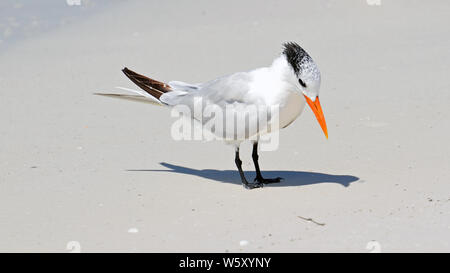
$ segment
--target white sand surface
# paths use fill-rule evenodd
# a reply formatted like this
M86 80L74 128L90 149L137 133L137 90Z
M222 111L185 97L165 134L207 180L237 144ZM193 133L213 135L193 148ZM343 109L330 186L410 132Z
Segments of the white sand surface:
M381 6L369 5L364 1L204 1L128 1L109 5L87 16L75 17L68 23L10 42L3 37L0 56L0 251L67 252L66 245L80 245L81 251L212 252L370 252L366 247L373 240L383 252L406 251L450 251L450 108L450 18L449 1L381 1ZM200 82L233 72L268 65L280 52L284 41L297 41L312 55L322 72L321 102L326 116L330 139L326 140L310 109L281 133L281 144L277 151L260 153L260 162L264 175L285 177L285 182L250 191L243 188L235 166L233 149L219 142L173 141L169 129L174 120L166 108L94 96L93 92L113 92L115 86L135 87L120 71L125 66L163 81L176 80ZM242 146L243 165L250 180L254 177L250 143ZM11 7L11 14L20 12Z

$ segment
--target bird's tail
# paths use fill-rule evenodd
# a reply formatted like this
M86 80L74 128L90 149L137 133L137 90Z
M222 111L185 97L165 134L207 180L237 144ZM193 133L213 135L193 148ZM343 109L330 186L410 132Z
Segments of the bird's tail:
M116 94L104 93L96 93L94 94L99 95L106 96L116 98L149 103L160 105L168 105L168 103L161 101L160 97L164 94L173 91L172 87L167 84L147 77L143 75L137 73L125 67L122 71L127 77L144 91L137 90L121 87L116 87L119 89L134 93L135 95ZM177 94L180 92L172 92Z
M155 98L159 101L160 101L160 97L165 93L172 91L172 88L167 84L147 77L143 75L137 73L125 67L122 71L127 77L143 90L147 93Z

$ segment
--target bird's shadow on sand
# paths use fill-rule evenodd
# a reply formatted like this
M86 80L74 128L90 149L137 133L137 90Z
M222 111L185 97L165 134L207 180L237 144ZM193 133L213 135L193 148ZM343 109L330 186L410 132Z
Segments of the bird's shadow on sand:
M270 186L279 187L300 186L324 183L333 183L340 184L347 187L353 182L354 182L360 179L358 177L349 175L336 175L312 172L294 171L263 171L262 175L267 178L281 177L285 179L280 183L270 184ZM143 169L138 169L126 170L129 171L134 171L165 172L169 172L192 175L225 183L241 184L239 172L236 170L224 170L202 169L202 170L185 167L162 162L160 164L168 169L161 170ZM249 182L252 182L256 172L247 171L245 174Z

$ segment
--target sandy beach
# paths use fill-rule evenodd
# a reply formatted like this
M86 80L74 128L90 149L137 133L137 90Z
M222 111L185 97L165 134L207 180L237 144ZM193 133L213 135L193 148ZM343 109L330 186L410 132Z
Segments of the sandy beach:
M18 16L30 5L25 0L22 6L5 6L0 23L0 233L0 252L69 252L68 243L73 241L84 252L411 252L450 252L450 107L450 51L450 4L446 1L324 1L188 1L117 1L110 3L81 0L80 6L64 6L64 18L56 16L48 22L38 20L55 13L50 4L30 11L31 17ZM169 128L174 121L168 108L95 96L95 92L117 92L116 86L136 88L120 71L124 66L162 81L201 82L231 73L269 65L280 53L285 41L296 41L312 55L322 72L321 101L328 125L329 139L325 138L309 108L289 127L281 131L278 151L260 153L261 169L267 177L285 177L284 182L253 190L243 189L235 164L233 148L216 141L174 141ZM240 149L247 178L255 177L249 142ZM37 27L36 32L24 27L24 23Z

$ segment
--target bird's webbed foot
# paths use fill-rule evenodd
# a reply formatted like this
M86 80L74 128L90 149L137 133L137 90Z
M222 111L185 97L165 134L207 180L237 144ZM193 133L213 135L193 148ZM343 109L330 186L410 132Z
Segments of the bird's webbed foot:
M263 188L264 186L264 184L260 182L256 182L254 183L243 183L244 188L249 190L257 188Z
M284 179L280 177L274 178L269 178L267 179L262 177L262 176L258 176L253 180L256 181L257 181L257 183L267 184L278 183L284 180Z

